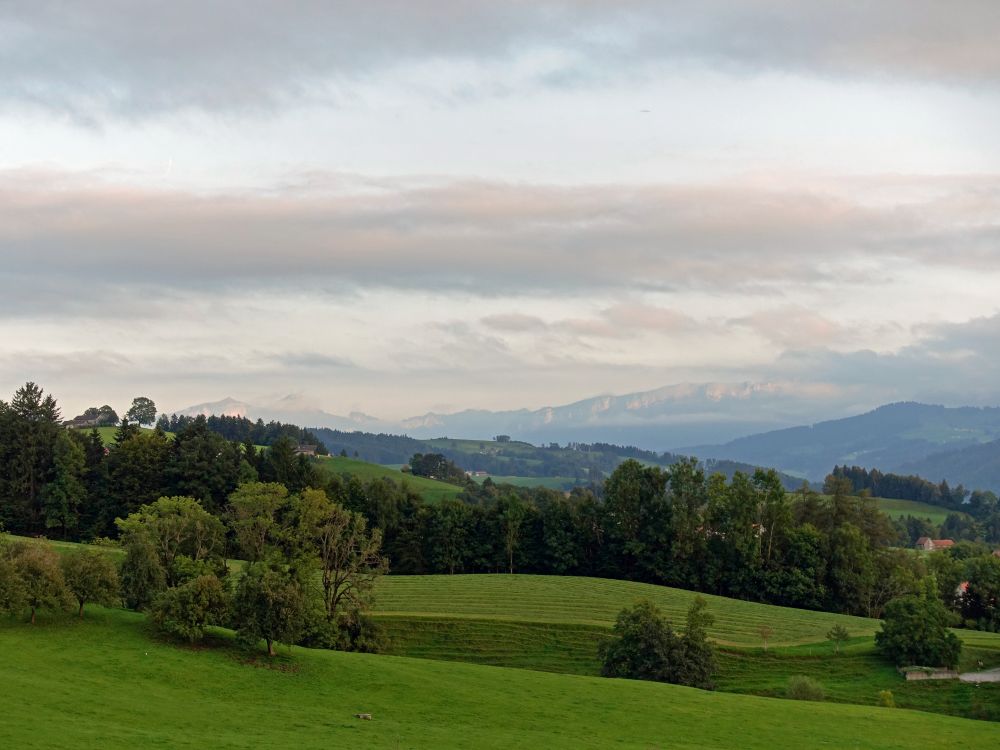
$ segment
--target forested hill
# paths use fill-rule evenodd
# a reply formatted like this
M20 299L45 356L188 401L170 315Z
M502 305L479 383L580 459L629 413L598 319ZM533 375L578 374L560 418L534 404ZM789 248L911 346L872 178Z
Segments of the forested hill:
M920 462L935 454L951 450L957 451L1000 439L1000 408L959 407L951 408L908 402L887 405L858 416L748 436L720 445L695 446L684 451L700 456L773 466L779 470L821 481L834 465L845 464L879 469L886 472L915 473L935 481L945 479L954 484L963 483L968 486L983 487L983 482L956 475L941 474L934 465L922 466ZM951 465L943 461L936 466Z
M582 484L604 480L624 459L632 458L648 464L667 466L677 463L683 456L671 453L659 453L634 447L600 443L571 443L563 446L556 443L540 446L507 438L477 440L442 438L423 440L401 435L349 432L327 429L311 429L333 455L343 453L369 462L391 465L406 464L415 453L440 453L467 471L483 471L493 475L525 477L567 477ZM703 462L707 471L721 473L730 479L737 470L751 475L757 465L740 462L711 459ZM782 484L788 489L798 489L802 484L803 479L781 473Z
M221 436L227 440L261 446L270 446L284 437L298 444L317 445L317 452L323 454L326 450L319 438L312 432L299 426L275 421L265 422L260 419L254 421L242 416L211 415L207 416L169 415L161 414L156 425L166 433L177 433L192 425L199 419L204 419L208 430Z
M990 490L1000 495L1000 439L959 449L932 454L924 458L904 465L902 469L907 472L937 480L946 479L953 484L959 483L969 487Z

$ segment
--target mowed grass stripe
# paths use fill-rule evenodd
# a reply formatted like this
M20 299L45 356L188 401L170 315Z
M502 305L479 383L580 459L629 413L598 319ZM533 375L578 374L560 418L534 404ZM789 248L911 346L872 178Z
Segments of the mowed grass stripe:
M388 576L379 582L376 593L376 613L382 617L457 619L483 619L513 622L541 622L610 627L621 609L643 598L651 599L678 628L682 628L687 610L696 596L705 597L715 621L709 635L721 645L756 645L760 643L759 629L766 625L774 630L770 642L776 645L792 645L825 640L827 632L836 624L842 624L853 635L872 635L879 629L879 622L872 619L766 605L648 584L583 577L489 574L470 575Z

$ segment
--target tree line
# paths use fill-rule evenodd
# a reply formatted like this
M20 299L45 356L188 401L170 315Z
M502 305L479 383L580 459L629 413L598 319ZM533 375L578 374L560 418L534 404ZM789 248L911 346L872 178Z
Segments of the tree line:
M230 493L243 481L282 482L294 492L319 484L314 467L303 456L295 454L296 443L287 436L278 437L267 451L259 451L249 435L243 442L231 441L211 430L205 417L191 419L171 437L159 429L143 430L135 423L124 421L118 426L113 443L107 447L98 431L66 429L60 423L60 411L55 399L31 382L16 391L9 403L0 400L0 523L11 533L75 540L117 535L115 521L162 496L193 496L211 513L220 513Z
M167 634L193 642L201 640L210 626L231 627L240 641L251 647L263 641L272 657L277 642L352 650L377 651L382 643L379 631L367 616L375 580L387 571L388 562L381 552L381 532L369 529L365 518L330 500L322 490L308 489L294 495L279 483L246 482L235 488L221 516L211 514L193 497L163 497L116 521L123 556L118 566L102 547L82 548L60 555L48 542L33 540L8 542L0 537L0 612L16 613L27 610L34 624L36 611L65 609L74 601L82 618L86 603L117 604L149 613L156 626ZM237 555L244 563L233 573L226 559Z
M469 482L457 499L429 505L407 484L322 473L284 437L262 452L249 443L228 442L199 417L169 439L162 431L120 427L114 444L105 449L98 436L61 429L54 400L29 383L0 409L0 516L9 531L79 540L121 534L117 521L164 497L193 497L210 516L222 519L238 486L255 482L283 485L293 497L314 488L342 507L360 515L384 536L382 547L396 574L510 572L593 576L644 581L766 603L879 617L890 599L921 591L922 581L934 576L941 600L959 617L978 627L1000 628L997 611L998 565L986 547L964 542L953 550L922 557L897 546L910 543L905 522L893 522L843 477L831 477L825 497L806 488L788 494L774 471L736 472L730 480L689 459L661 468L626 459L601 485L564 492ZM963 597L955 592L965 582Z
M283 438L297 443L315 446L317 455L327 455L327 448L312 431L295 425L274 421L265 422L259 418L255 421L239 416L221 416L211 415L203 417L196 417L173 414L169 416L162 414L156 421L156 426L164 432L179 432L189 427L200 418L204 419L208 429L230 441L261 446L270 446Z
M945 479L936 484L916 475L900 475L892 473L884 473L877 469L866 469L858 466L836 465L831 473L832 476L850 481L854 492L867 491L871 496L895 499L910 500L960 510L971 492L961 485L952 488Z

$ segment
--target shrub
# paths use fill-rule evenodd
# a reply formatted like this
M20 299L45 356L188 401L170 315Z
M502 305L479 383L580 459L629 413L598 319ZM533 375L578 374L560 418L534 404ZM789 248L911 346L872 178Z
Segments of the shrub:
M120 577L123 601L128 609L145 610L165 587L166 575L153 544L143 535L130 533L125 538L124 546L126 553L121 566Z
M85 602L93 602L106 606L112 606L119 600L120 586L116 567L106 554L94 549L78 549L65 554L61 560L62 571L68 590L76 599L79 605L78 617L82 618Z
M205 628L211 625L220 625L224 623L228 609L228 600L222 584L215 575L203 575L161 593L153 603L151 610L152 621L164 632L177 637L184 638L193 643L203 638Z
M892 708L896 707L892 691L888 690L881 690L878 695L878 705L882 707Z
M599 650L603 676L657 681L713 689L712 678L716 667L714 651L706 636L706 630L713 618L705 612L705 601L698 596L688 612L686 634L682 637L677 636L669 623L663 619L658 608L648 600L642 600L633 607L623 609L618 615L614 629L614 637L602 643Z
M0 536L0 614L15 614L26 607L26 594L24 584L9 551L9 547L4 541Z
M955 634L949 630L949 613L936 595L936 584L929 578L921 595L908 595L891 600L885 607L882 630L875 635L876 647L897 666L922 665L939 667L953 667L957 664L961 649L961 643Z
M11 558L23 587L23 599L30 612L30 623L35 624L36 610L53 609L65 609L70 605L71 597L66 587L61 567L59 555L50 544L41 542L22 542L13 545Z
M825 698L825 692L823 686L817 681L807 676L799 675L789 678L786 688L786 697L794 700L817 701L823 701Z

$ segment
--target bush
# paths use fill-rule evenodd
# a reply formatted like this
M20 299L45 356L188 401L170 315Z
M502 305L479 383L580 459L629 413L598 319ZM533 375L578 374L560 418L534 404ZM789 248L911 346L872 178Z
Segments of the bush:
M823 686L817 681L807 676L799 675L789 678L786 688L786 697L794 700L817 701L823 701L825 698L825 692Z
M878 695L878 705L882 707L892 708L896 707L892 691L888 690L881 690Z
M61 562L64 578L68 589L78 602L78 617L82 618L85 604L89 601L106 606L114 606L120 599L120 585L116 567L108 555L98 550L81 548L63 555Z
M153 603L151 610L152 620L160 630L174 636L186 639L192 643L201 640L204 636L205 628L212 625L222 625L227 617L228 607L228 600L222 584L215 575L203 575L161 593Z
M687 630L682 638L677 636L669 623L663 619L659 609L648 600L642 600L633 607L623 609L618 615L614 629L614 637L602 643L599 650L603 676L657 681L709 689L713 688L712 679L716 666L714 651L706 636L706 630L713 618L705 612L705 601L698 596L687 614Z
M929 579L921 595L909 595L891 600L885 607L882 630L875 635L876 647L898 667L916 665L953 668L957 664L961 649L961 643L955 634L949 630L949 613L938 598L934 581Z

